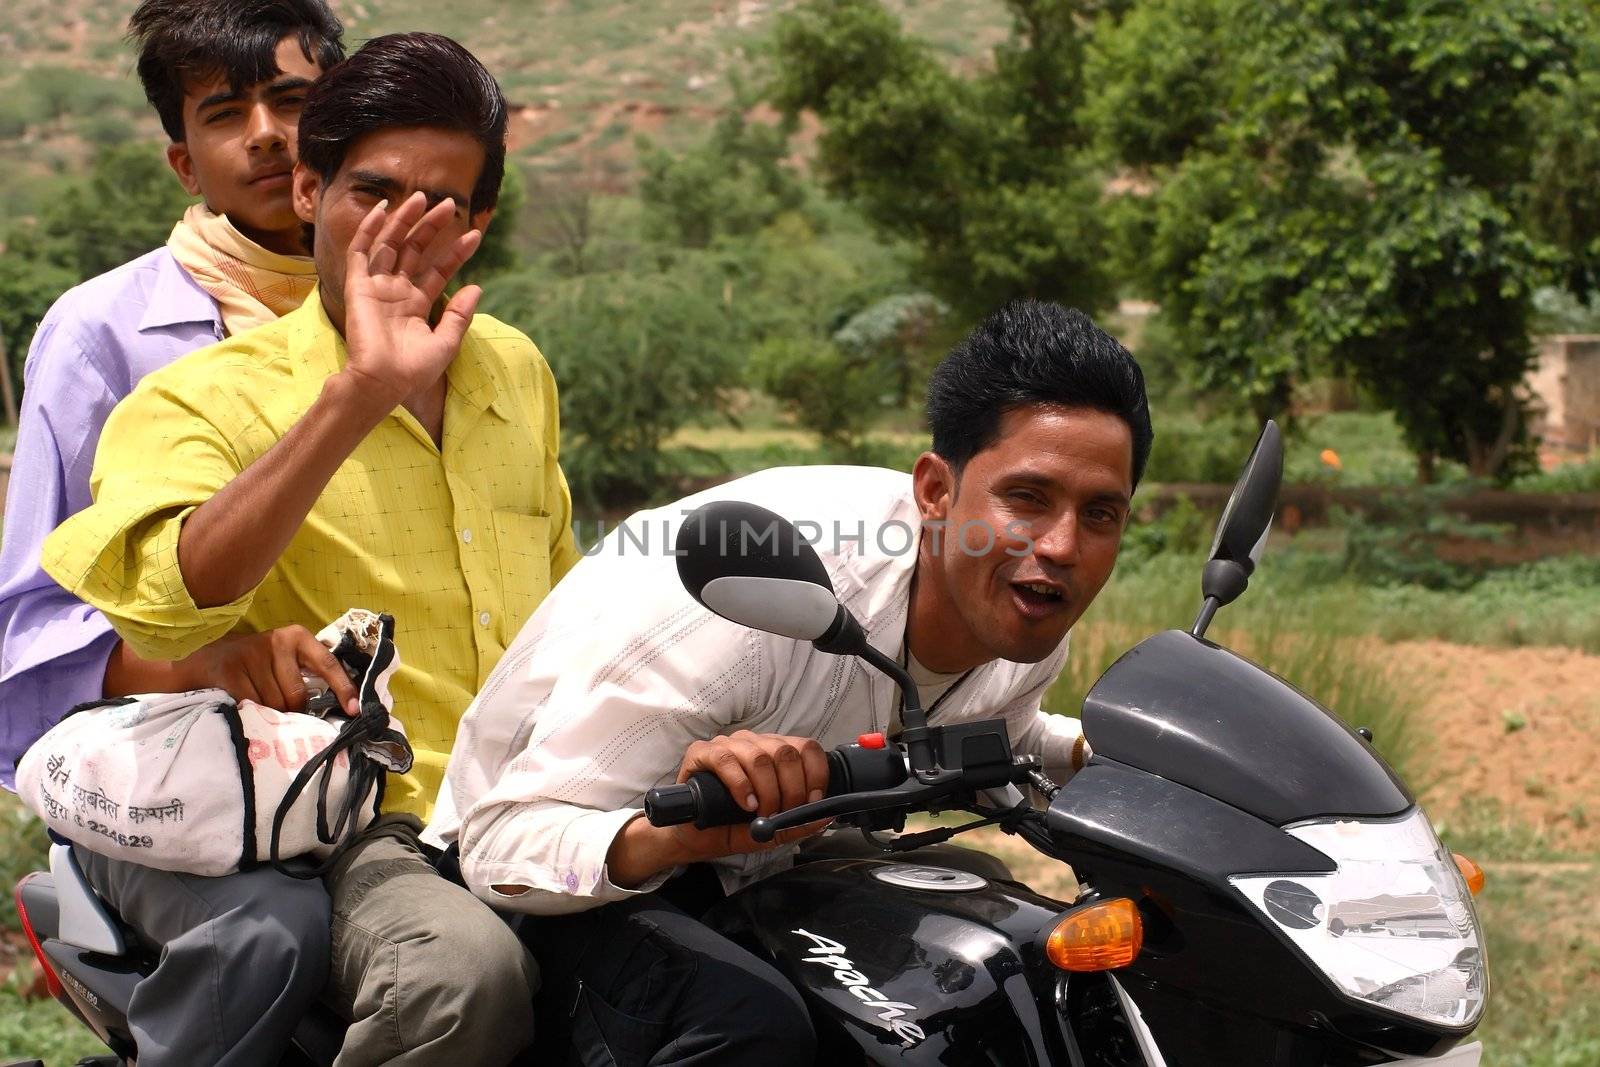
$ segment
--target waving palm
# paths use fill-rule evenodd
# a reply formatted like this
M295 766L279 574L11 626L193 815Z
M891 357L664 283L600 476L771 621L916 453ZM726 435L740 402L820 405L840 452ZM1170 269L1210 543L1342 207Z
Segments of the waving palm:
M417 192L391 213L381 203L366 216L348 247L344 293L346 338L350 369L372 380L377 388L393 394L398 402L435 382L456 355L482 291L477 286L465 286L450 299L436 325L430 322L430 313L452 276L480 245L481 232L475 229L452 237L447 224L456 209L448 199L427 210L425 197Z

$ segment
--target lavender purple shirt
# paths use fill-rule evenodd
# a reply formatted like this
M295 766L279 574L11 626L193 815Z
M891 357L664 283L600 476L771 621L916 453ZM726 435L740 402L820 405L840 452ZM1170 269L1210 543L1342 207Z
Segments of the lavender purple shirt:
M42 541L65 519L90 504L90 475L102 427L112 409L146 374L224 336L217 303L195 284L166 248L161 248L71 289L55 303L40 324L29 351L24 372L25 389L0 541L0 784L13 790L16 763L24 751L74 705L101 697L106 663L118 640L106 618L59 587L39 566Z

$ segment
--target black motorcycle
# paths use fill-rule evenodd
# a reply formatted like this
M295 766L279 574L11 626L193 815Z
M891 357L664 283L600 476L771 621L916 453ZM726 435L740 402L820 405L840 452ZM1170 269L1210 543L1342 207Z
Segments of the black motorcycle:
M829 797L751 823L756 840L827 816L859 826L882 856L809 861L737 892L708 913L707 922L771 960L805 996L823 1046L819 1063L1045 1065L1084 1067L1340 1067L1377 1064L1477 1065L1482 1046L1460 1044L1481 1019L1489 989L1485 953L1467 879L1482 873L1444 849L1412 795L1361 734L1286 682L1203 638L1216 611L1242 594L1266 540L1281 478L1282 444L1276 425L1267 423L1226 508L1202 579L1203 605L1192 630L1157 633L1128 652L1097 681L1081 711L1093 758L1063 786L1048 780L1035 757L1013 754L1003 721L930 726L906 672L866 643L858 624L836 599L822 562L790 525L764 541L741 532L771 530L772 513L744 504L716 502L689 516L677 539L680 573L695 599L731 621L805 640L828 652L859 656L900 683L905 728L893 746L874 736L832 751ZM1084 890L1071 904L922 857L893 855L987 824L1018 836L1045 856L1070 864ZM652 792L646 813L657 826L692 821L703 828L746 819L711 773ZM884 838L912 813L968 811L980 817L964 826ZM1041 807L1022 798L1024 785L1045 800Z
M1481 1019L1488 992L1487 960L1465 873L1475 868L1444 850L1410 792L1363 737L1291 685L1203 638L1215 611L1242 594L1263 548L1281 477L1282 441L1268 423L1225 510L1202 580L1204 604L1192 630L1158 633L1124 655L1091 689L1081 715L1093 758L1063 786L1048 780L1035 757L1013 754L1003 721L930 726L909 675L867 643L857 622L836 600L823 564L794 527L751 505L721 502L692 513L678 534L679 571L695 599L724 617L863 659L900 683L904 729L893 742L873 735L831 752L828 797L752 823L757 839L825 817L859 827L879 856L811 860L729 896L705 920L773 962L804 994L820 1039L819 1064L1070 1065L1074 1067L1339 1067L1380 1064L1476 1067L1481 1046L1460 1044ZM88 886L66 847L55 848L51 874L31 873L17 886L17 906L52 993L107 1042L113 1066L135 1055L124 1014L133 987L154 961L132 943ZM914 850L990 824L1021 838L1045 856L1070 864L1084 890L1068 904ZM649 794L646 815L657 824L723 825L747 819L712 774ZM286 1064L331 1064L343 1028L328 1015L306 1019ZM961 811L978 816L964 825L897 836L912 813ZM1024 799L1020 786L1045 799L1043 808Z

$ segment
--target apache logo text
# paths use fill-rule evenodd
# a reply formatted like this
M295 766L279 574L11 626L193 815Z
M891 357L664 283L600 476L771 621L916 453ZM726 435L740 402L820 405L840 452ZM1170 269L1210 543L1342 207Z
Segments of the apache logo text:
M835 979L869 1008L875 1010L879 1021L902 1040L905 1047L912 1047L925 1038L924 1031L904 1016L918 1011L914 1005L888 1000L882 993L871 987L867 978L846 955L846 946L831 939L798 928L793 933L808 939L813 943L801 962L817 964L834 971Z

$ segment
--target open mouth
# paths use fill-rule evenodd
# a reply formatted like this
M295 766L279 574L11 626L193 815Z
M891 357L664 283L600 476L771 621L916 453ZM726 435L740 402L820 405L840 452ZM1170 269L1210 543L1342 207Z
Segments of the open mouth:
M1049 583L1031 582L1012 582L1011 587L1014 601L1020 613L1029 619L1040 619L1045 618L1064 608L1068 602L1063 590Z

